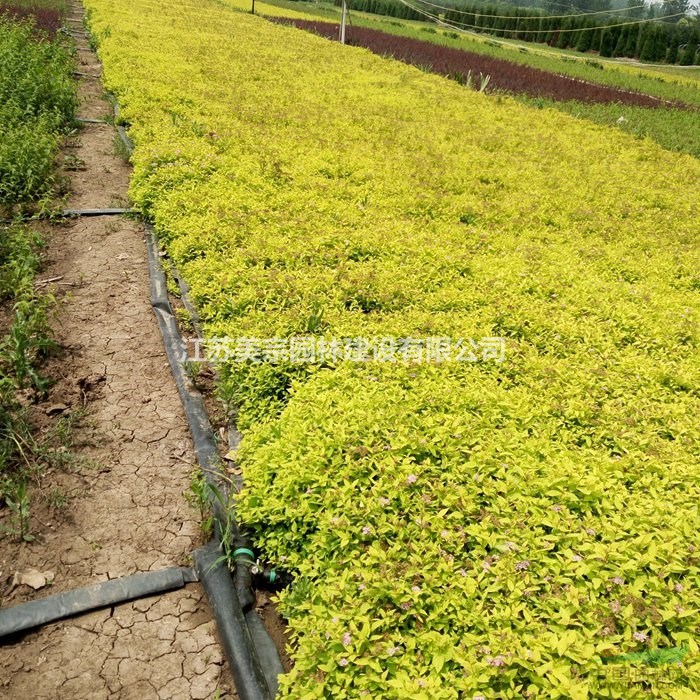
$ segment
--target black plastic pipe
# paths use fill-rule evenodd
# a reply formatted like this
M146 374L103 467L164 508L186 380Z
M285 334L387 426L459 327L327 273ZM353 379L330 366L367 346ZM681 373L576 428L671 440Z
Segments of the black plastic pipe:
M227 511L227 504L215 494L223 494L224 488L218 477L220 460L214 435L201 394L193 388L184 368L184 364L187 360L187 349L179 331L176 319L168 298L166 279L161 265L155 232L150 224L146 223L146 244L151 283L151 304L157 319L172 372L192 434L197 461L210 488L210 501L214 516L216 533L219 539L229 535L231 542L239 538L240 534L235 521Z
M0 610L0 639L24 631L69 617L136 599L181 588L188 582L196 581L197 577L192 570L179 567L137 574L102 582Z
M278 686L278 678L284 671L277 648L271 641L269 634L256 610L251 608L245 615L245 619L253 645L256 650L256 656L263 669L265 679L273 697L277 694Z
M138 213L133 209L129 208L94 208L92 209L66 209L62 210L60 215L67 218L80 217L115 216Z
M195 307L190 298L190 288L186 281L184 280L175 266L167 257L166 262L168 270L177 284L180 291L180 299L189 316L195 333L200 341L202 338L201 327L199 315Z
M241 700L272 700L277 692L276 672L274 676L274 686L270 685L258 655L249 653L254 647L254 642L235 589L231 584L230 575L223 555L216 543L212 542L193 553L196 570L203 585L218 627L226 655L229 660L234 678L237 692ZM257 618L257 613L251 611Z
M256 558L251 544L246 540L241 538L234 542L232 555L235 565L233 575L234 585L244 614L253 609L255 604L255 596L252 583L253 579L253 571L256 567Z
M124 145L128 153L131 155L134 149L134 144L128 135L125 128L119 123L120 111L119 105L115 98L112 95L112 103L113 107L115 124L118 134Z

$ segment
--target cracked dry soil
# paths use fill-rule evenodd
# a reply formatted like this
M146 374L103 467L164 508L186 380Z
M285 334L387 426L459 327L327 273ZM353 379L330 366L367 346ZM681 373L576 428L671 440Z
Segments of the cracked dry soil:
M37 540L20 544L7 538L0 540L0 596L2 607L115 577L189 563L189 553L200 544L199 515L184 498L195 459L189 431L149 301L149 282L142 224L120 217L83 218L49 228L43 279L61 278L53 290L59 300L54 336L64 350L45 369L58 380L36 412L44 417L48 406L64 405L65 413L86 411L75 425L73 439L81 459L71 469L50 469L32 498L31 529ZM199 584L189 584L183 589L60 622L10 640L0 647L0 696L9 700L42 699L59 700L115 698L236 698L218 641L214 622ZM68 208L109 207L123 205L131 169L114 153L115 130L108 124L86 124L64 150L72 190ZM81 117L104 118L111 113L98 79L80 76ZM54 584L36 592L24 585L12 587L13 573L30 568L55 572ZM98 76L102 69L84 37L77 38L79 72ZM50 492L63 494L68 503L60 508L44 495ZM83 9L74 5L70 16L77 33Z

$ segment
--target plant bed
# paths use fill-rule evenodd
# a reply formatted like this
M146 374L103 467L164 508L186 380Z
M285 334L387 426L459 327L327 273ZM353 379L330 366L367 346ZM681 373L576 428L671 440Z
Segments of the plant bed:
M576 100L584 103L619 104L649 107L673 106L677 108L685 107L682 103L671 103L652 96L598 84L467 51L363 27L352 27L349 31L348 44L367 48L378 55L387 56L477 87L481 84L490 89L520 95L552 99L558 101ZM273 21L291 25L320 35L330 39L338 39L338 25L327 22L284 18L269 18ZM489 80L483 85L487 75Z

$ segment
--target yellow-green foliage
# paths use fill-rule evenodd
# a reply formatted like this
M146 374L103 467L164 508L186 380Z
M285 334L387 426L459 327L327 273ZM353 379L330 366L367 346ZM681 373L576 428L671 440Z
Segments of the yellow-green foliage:
M283 681L283 697L374 698L670 697L666 684L617 686L603 656L683 646L683 663L665 672L676 686L700 691L698 654L700 457L698 331L700 162L563 115L480 94L421 71L201 0L87 0L109 87L117 93L136 145L133 197L150 217L190 286L208 334L258 338L298 336L507 337L506 362L438 364L341 363L333 367L227 365L221 392L239 401L245 437L241 456L247 484L238 508L266 555L298 575L280 601L295 640L294 669Z
M295 3L294 7L290 8L260 1L255 1L255 8L256 14L264 16L303 19L309 19L317 21L325 21L334 22L339 21L339 13L336 7L330 5L324 6L307 3ZM226 5L232 8L244 11L250 11L252 7L252 0L219 0ZM304 12L308 8L313 12Z

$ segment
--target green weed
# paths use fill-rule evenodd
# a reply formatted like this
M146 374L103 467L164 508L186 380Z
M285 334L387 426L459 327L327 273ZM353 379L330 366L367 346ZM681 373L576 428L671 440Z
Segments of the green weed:
M59 38L52 41L37 40L30 22L16 23L0 18L0 95L0 207L9 208L35 199L53 188L53 161L62 136L71 124L77 101L75 84L72 78L72 56L63 39Z
M10 526L2 526L2 530L17 537L18 538L28 542L33 540L34 536L30 534L29 505L29 496L27 492L25 482L21 481L15 481L10 488L4 494L5 503L11 512L10 522Z
M9 524L2 529L26 541L31 540L29 479L37 479L43 466L58 464L68 452L72 423L61 418L49 432L39 437L33 433L28 420L27 405L33 393L45 391L48 383L38 370L42 359L54 346L49 328L49 312L54 302L53 296L39 294L35 287L35 277L40 265L41 239L30 228L15 225L0 227L0 302L7 313L0 317L0 498L9 511ZM70 132L77 101L76 87L72 77L73 59L64 36L49 40L32 21L18 22L0 16L0 196L0 212L4 216L30 204L41 213L52 212L54 195L63 185L54 172L54 162L62 137ZM33 9L46 7L48 2L14 2ZM65 3L52 1L50 9L65 10Z

